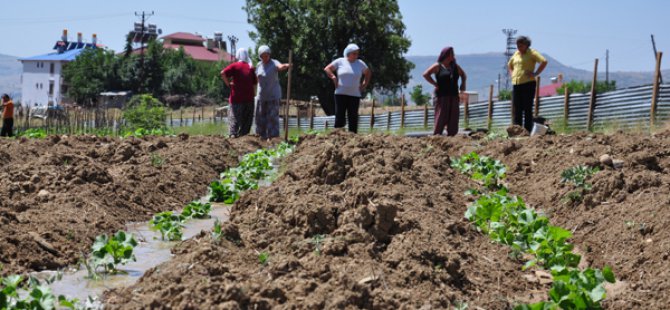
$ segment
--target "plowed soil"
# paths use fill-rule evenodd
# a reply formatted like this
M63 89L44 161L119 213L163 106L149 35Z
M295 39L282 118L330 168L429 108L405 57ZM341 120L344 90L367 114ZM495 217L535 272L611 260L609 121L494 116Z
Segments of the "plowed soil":
M462 140L454 142L453 152L462 153L476 149L481 153L500 159L509 167L508 181L512 192L521 195L531 206L546 211L553 223L575 232L573 242L584 256L584 260L588 265L600 268L606 265L612 266L619 283L608 287L608 296L604 305L606 309L670 309L670 182L670 132L666 131L652 136L647 135L619 133L615 135L578 134L570 136L551 136L513 141L481 142L481 148ZM577 165L599 166L601 170L588 182L593 184L593 189L583 196L583 202L571 203L565 198L567 193L574 190L572 186L561 182L561 171ZM623 160L622 166L616 168L600 162L600 156L607 154L615 160Z
M296 153L287 160L284 174L271 186L245 195L232 208L230 222L224 225L225 238L214 241L207 232L178 246L172 260L151 270L134 287L108 292L106 296L107 307L114 309L156 308L189 309L319 309L350 308L381 309L449 308L462 302L488 309L507 309L522 301L538 300L545 297L548 286L531 271L521 272L522 262L511 259L504 247L491 243L488 238L475 230L463 217L468 201L462 193L474 185L469 179L449 168L450 154L454 154L444 138L417 139L388 136L360 136L338 132L322 137L311 137L301 143ZM269 258L266 264L259 263L259 253L267 253Z
M118 139L83 136L71 137L54 136L41 140L18 140L0 139L0 274L61 268L78 261L83 253L87 253L96 235L115 232L129 222L147 220L157 211L180 209L185 203L206 193L208 183L226 168L237 164L239 155L260 147L255 138L233 140L211 137L157 137Z

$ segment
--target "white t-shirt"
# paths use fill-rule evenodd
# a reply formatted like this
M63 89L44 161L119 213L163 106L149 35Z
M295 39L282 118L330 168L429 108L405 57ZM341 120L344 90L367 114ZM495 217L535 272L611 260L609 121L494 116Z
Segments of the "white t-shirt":
M338 85L335 91L335 95L346 95L356 97L361 97L360 86L362 77L364 70L368 68L366 64L362 60L358 59L354 62L350 62L345 58L338 58L330 64L336 69L338 80Z

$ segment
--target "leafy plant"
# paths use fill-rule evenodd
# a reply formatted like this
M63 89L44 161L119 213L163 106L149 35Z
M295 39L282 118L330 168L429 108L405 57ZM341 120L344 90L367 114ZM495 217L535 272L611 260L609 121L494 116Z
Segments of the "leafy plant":
M314 236L313 237L310 241L310 243L314 244L315 248L314 252L315 252L316 255L320 255L321 253L321 247L323 242L325 238L325 236L320 234L318 234Z
M159 154L153 153L151 155L151 162L152 166L156 167L160 167L163 165L164 161L164 160Z
M506 188L502 187L498 191L482 194L475 190L469 190L481 196L467 208L465 217L476 225L479 230L488 234L493 240L510 246L515 256L520 258L521 251L535 256L523 266L523 270L537 265L552 271L553 285L549 293L550 300L528 305L521 305L514 308L520 310L573 309L601 309L600 303L605 297L604 281L613 283L615 279L610 267L605 267L602 271L589 268L582 271L576 268L582 258L573 252L573 245L566 241L573 236L570 232L562 228L550 225L547 217L539 214L533 209L527 208L520 197L508 195ZM495 166L495 164L472 153L459 159L452 161L452 167L479 179L485 172L495 170L485 166ZM598 170L580 166L565 171L562 175L564 182L571 182L583 190L587 189L586 179ZM505 178L504 172L491 178Z
M269 258L269 253L265 252L260 252L258 256L259 263L264 266L265 266L268 264Z
M215 181L210 184L210 188L211 194L210 201L215 202L222 202L226 204L232 204L239 199L240 195L239 191L235 187L235 183L231 179L227 178L220 181Z
M456 159L452 159L451 163L451 167L456 169L461 172L471 176L472 179L482 182L485 188L492 190L499 190L502 186L499 182L506 177L506 168L500 161L492 159L488 157L478 155L475 151Z
M600 170L598 167L592 167L581 165L564 170L561 174L562 182L565 183L571 183L575 186L583 189L587 191L591 189L592 185L586 182L588 179Z
M183 222L185 218L178 214L175 214L171 211L165 211L155 215L150 222L150 226L151 230L161 232L161 240L177 241L181 240L182 236Z
M19 133L19 136L34 139L42 139L47 137L46 129L42 128L29 128L24 131Z
M191 218L200 219L204 218L208 218L211 211L211 203L206 203L204 204L200 202L194 201L186 206L181 213L181 217L186 219Z
M597 269L588 268L583 271L574 268L570 268L562 266L556 266L551 269L553 280L552 288L549 293L550 300L528 305L517 306L515 310L556 309L602 309L600 303L606 296L606 291L603 285L605 282L614 283L615 279L614 275L610 267L605 267L602 271Z
M218 219L216 219L211 233L212 237L213 240L218 241L220 240L223 234L221 223Z
M98 267L103 267L106 273L118 273L117 267L119 264L124 265L131 261L137 260L133 254L133 250L138 244L133 235L123 231L119 231L110 238L105 234L98 236L95 241L91 249L90 263L94 272L97 272Z
M43 310L49 310L56 309L57 305L64 308L71 309L75 309L78 299L69 299L62 295L56 297L48 286L44 285L32 277L27 288L28 294L21 296L20 291L20 286L23 281L23 277L18 275L14 275L4 278L0 278L0 309L20 309Z

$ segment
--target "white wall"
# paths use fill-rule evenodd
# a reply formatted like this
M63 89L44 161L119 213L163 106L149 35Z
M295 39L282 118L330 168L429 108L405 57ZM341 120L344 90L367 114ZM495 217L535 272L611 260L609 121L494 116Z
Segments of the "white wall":
M23 65L22 82L22 104L32 107L37 105L46 106L51 100L56 105L61 103L61 82L62 62L58 61L22 61ZM50 81L53 81L54 85L53 94L49 95L49 89ZM53 74L50 72L50 64L54 64L54 70Z

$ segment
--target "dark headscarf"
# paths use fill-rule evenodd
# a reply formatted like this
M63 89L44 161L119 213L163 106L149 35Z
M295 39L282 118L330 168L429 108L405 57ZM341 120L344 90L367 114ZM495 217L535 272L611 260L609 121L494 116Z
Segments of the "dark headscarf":
M437 61L438 63L442 63L449 55L453 55L453 47L449 46L444 48L443 48L439 56Z
M438 62L441 66L443 64L442 63L449 55L453 55L454 54L453 47L449 46L444 48L443 48L438 58ZM456 73L456 60L454 59L451 64L450 63L446 69L450 70L450 74L452 79L454 78L454 73Z

